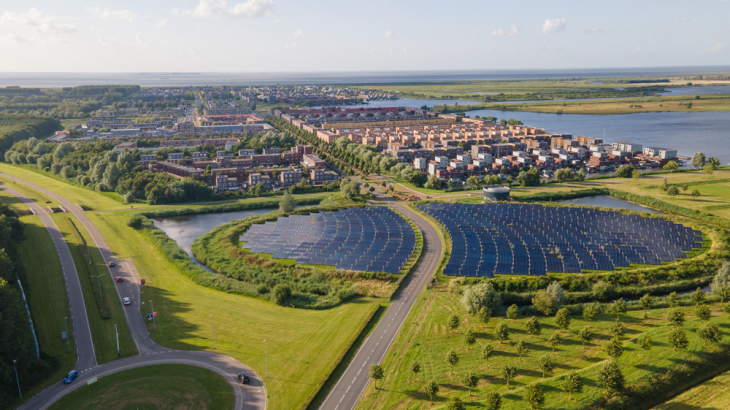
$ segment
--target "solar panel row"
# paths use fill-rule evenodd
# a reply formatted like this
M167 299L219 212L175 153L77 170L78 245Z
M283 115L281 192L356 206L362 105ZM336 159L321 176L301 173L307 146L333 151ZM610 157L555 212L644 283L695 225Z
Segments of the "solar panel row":
M452 238L452 253L444 271L446 275L494 277L494 274L544 275L548 272L578 273L584 270L613 270L617 267L627 267L631 264L658 264L686 256L685 252L702 246L702 232L659 218L652 218L586 208L546 207L541 205L503 204L472 205L466 204L430 204L418 206L442 223Z
M341 269L375 272L398 273L413 252L416 242L415 233L407 221L388 207L366 207L364 208L351 208L334 212L324 212L307 215L294 215L280 218L276 221L252 226L239 240L246 242L242 246L254 253L265 253L272 254L274 258L295 259L297 263L320 265L333 265Z

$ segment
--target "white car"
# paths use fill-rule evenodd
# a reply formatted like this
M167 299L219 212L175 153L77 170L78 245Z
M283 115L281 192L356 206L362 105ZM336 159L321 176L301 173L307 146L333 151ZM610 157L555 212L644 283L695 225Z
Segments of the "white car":
M123 304L126 305L131 305L131 301L128 297L124 297L123 300Z

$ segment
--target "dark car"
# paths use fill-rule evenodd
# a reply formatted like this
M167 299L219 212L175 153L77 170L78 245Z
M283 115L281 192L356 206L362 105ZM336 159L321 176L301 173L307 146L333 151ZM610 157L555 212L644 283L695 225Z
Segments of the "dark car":
M238 375L238 379L240 383L248 384L250 381L249 377L243 373L239 373Z
M70 384L74 379L78 377L79 374L78 371L74 370L70 371L67 376L63 379L63 383L66 384Z
M124 280L122 276L118 276L115 278L116 282L123 282Z
M109 267L113 267L115 266L114 262L111 261L107 263L108 268Z

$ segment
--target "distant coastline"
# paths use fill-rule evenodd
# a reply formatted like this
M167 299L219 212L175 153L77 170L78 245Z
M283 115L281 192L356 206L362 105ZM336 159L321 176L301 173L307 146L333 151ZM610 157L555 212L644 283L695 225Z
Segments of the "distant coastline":
M222 72L164 72L102 73L0 72L0 87L11 86L51 88L84 85L106 85L110 84L150 86L256 85L267 84L385 84L423 82L517 79L562 78L579 78L681 75L693 75L724 73L730 72L730 66L706 66L704 67L664 67L630 68L527 70L450 70L359 72L262 72L248 73Z

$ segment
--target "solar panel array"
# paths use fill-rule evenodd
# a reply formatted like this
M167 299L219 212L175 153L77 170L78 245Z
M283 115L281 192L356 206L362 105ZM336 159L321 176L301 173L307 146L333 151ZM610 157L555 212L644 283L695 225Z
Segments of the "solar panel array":
M658 264L686 256L685 252L702 246L702 232L659 218L647 218L637 215L583 208L553 207L523 204L429 204L418 206L439 221L452 237L452 252L444 271L446 275L492 277L496 274L544 275L548 272L578 273L582 270L613 270L617 267L627 267L631 264Z
M364 208L350 208L338 211L314 213L309 215L294 215L279 218L276 222L252 225L239 240L247 242L242 246L254 253L270 253L275 258L295 259L298 264L333 265L340 269L397 274L412 254L416 244L416 237L412 227L403 217L387 207L366 207Z

